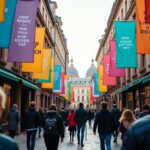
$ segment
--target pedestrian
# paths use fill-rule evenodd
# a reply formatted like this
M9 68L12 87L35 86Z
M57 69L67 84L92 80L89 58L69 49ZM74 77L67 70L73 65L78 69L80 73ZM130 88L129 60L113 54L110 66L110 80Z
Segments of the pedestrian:
M74 142L74 136L76 129L76 124L75 117L75 113L73 109L70 114L68 116L67 121L69 125L70 137L70 142Z
M61 117L57 112L56 109L56 105L52 104L47 112L47 113L44 117L42 122L42 126L44 130L44 139L47 149L48 150L56 150L58 149L59 139L61 136L61 142L63 142L64 136L64 130L63 121Z
M19 121L20 121L20 115L18 110L17 109L18 106L15 104L14 103L11 109L9 113L8 111L7 117L8 125L9 132L9 136L14 139L14 137L16 133Z
M134 117L137 119L139 119L140 112L140 108L137 107L134 111Z
M63 120L64 128L66 126L67 118L67 113L65 109L63 107L60 112L60 114Z
M114 122L112 113L108 111L107 106L107 102L102 102L102 111L101 109L99 113L97 113L94 123L93 130L95 136L96 134L96 130L98 125L98 130L100 141L101 150L105 150L105 145L106 143L107 150L111 150L111 136L113 132L114 128Z
M38 133L38 137L40 138L41 137L41 133L42 129L41 124L44 114L43 112L43 108L41 106L39 109L40 122L39 126L38 130L39 128Z
M81 145L82 148L84 146L83 142L84 138L84 134L87 120L87 112L84 108L84 107L83 103L80 103L79 106L79 108L76 112L75 116L75 120L77 123L77 133L78 145L82 144ZM81 137L80 135L81 132Z
M123 140L125 135L127 131L131 125L136 119L135 119L132 111L128 109L126 109L122 114L121 118L120 119L120 124L119 131L122 133L121 138Z
M90 109L89 108L87 115L88 113L88 119L90 129L91 127L92 115L92 113Z
M124 138L124 139L121 150L150 150L150 115L146 115L146 116L139 119L132 124Z
M116 104L114 104L113 107L112 111L111 111L113 116L114 122L114 128L113 135L114 141L112 142L117 143L117 139L119 131L118 128L119 130L119 120L121 116L121 113L119 109L118 109Z
M139 118L143 117L150 114L150 109L149 105L145 104L144 106L143 104L142 110L144 110L140 113Z
M27 150L34 150L35 145L36 135L38 127L40 124L40 116L38 111L36 111L35 106L35 102L33 101L30 102L30 107L28 109L25 113L25 118L24 123L25 129L26 131L24 133L26 132L27 136Z

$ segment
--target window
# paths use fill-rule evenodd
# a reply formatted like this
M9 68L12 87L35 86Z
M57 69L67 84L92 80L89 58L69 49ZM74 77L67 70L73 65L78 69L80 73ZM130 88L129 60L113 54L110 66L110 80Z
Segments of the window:
M128 79L130 79L131 74L131 70L129 68L128 70Z
M136 20L136 12L133 16L133 20Z
M121 11L121 20L125 19L124 18L123 13L123 8Z
M82 102L84 102L84 96L82 96Z
M42 11L43 17L45 13L45 12L44 8L43 6Z
M4 58L4 52L2 48L0 48L0 59L3 60Z
M141 55L141 67L144 68L145 68L146 65L145 60L145 54Z
M125 16L127 13L127 0L125 2Z
M46 14L46 18L45 21L47 25L47 16Z
M78 95L78 102L80 102L80 97Z
M84 94L84 89L82 89L82 93Z
M134 71L135 75L137 72L137 68L135 68Z
M14 63L14 67L17 67L17 63L15 61Z

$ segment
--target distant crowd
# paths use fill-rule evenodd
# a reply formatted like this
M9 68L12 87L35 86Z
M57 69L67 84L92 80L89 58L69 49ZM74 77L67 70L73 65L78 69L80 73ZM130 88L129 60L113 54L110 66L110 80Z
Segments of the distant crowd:
M52 104L44 113L42 108L39 109L39 111L36 111L35 106L35 102L32 101L28 109L26 110L24 118L24 122L23 126L24 130L23 134L26 135L27 150L34 150L35 148L36 137L37 133L40 139L42 134L47 150L57 150L59 143L64 141L65 134L67 129L66 130L67 125L68 127L70 138L70 143L74 143L74 138L77 132L77 143L81 148L84 147L84 143L86 124L88 122L90 129L93 128L93 134L96 135L97 130L100 141L100 147L99 149L103 150L108 149L106 150L111 150L111 140L113 136L113 142L116 143L118 142L118 136L120 131L121 135L122 145L121 150L150 150L150 105L143 105L142 111L140 111L140 108L136 108L133 113L131 110L125 108L121 111L118 109L116 104L113 105L113 109L110 111L107 107L107 102L101 102L101 110L97 112L94 110L88 109L84 109L84 104L82 103L79 104L79 108L77 110L71 109L72 110L67 110L63 108L57 112L56 105ZM20 114L17 109L17 105L13 104L12 108L7 115L9 134L10 138L4 135L5 134L0 134L0 150L19 150L18 146L14 140L20 119ZM92 126L92 119L94 122L93 127Z

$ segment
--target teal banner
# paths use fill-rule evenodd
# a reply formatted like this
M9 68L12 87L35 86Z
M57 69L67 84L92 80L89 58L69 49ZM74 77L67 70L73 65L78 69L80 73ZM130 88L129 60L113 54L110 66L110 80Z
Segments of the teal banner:
M55 65L54 68L54 90L52 91L56 92L59 92L61 89L61 73L62 69L61 65Z
M137 63L136 46L136 22L134 21L127 22L123 21L116 21L114 22L115 28L116 46L116 60L117 68L135 68L137 67Z
M5 16L4 18L5 18L4 22L1 22L0 25L0 48L9 48L10 44L11 37L12 31L12 29L14 18L16 8L17 0L6 0Z

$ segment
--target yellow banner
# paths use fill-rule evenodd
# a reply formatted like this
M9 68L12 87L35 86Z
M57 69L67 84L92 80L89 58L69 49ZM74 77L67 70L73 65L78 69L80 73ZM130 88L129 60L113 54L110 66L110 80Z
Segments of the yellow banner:
M137 40L137 53L142 54L150 54L150 24L146 23L145 22L145 0L136 0L136 14L137 28L137 32L136 36Z
M51 61L51 65L50 69L51 67L51 72L50 77L51 79L49 83L42 83L42 88L45 89L53 89L54 85L54 60L52 57Z
M104 75L103 70L103 65L100 65L98 69L99 77L99 84L98 91L101 92L107 92L108 88L107 90L107 86L103 85L103 73Z
M65 80L65 99L68 100L68 82L69 76L67 75L66 74L64 78Z
M43 57L42 72L40 73L33 73L32 76L33 79L46 80L50 77L49 76L48 77L50 68L51 54L52 50L50 49L44 49L43 52Z
M31 72L38 73L42 72L43 55L44 44L45 34L45 28L36 28L35 40L35 44L34 57L34 62L32 63L22 63L22 72Z
M0 0L0 22L3 22L4 20L4 16L5 8L6 0Z

